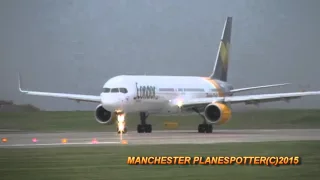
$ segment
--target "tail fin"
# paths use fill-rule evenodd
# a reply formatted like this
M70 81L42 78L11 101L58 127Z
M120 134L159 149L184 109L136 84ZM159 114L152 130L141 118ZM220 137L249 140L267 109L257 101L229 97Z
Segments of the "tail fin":
M210 78L222 80L220 81L227 81L228 68L229 56L229 51L231 43L232 20L232 17L227 17L222 34L221 40L220 42L219 49L217 54L215 63L212 74L211 73Z

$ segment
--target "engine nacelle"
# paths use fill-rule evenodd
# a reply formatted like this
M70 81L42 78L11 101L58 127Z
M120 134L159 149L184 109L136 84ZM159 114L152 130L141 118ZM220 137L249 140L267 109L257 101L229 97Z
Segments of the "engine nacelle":
M98 105L95 111L95 117L96 121L100 123L100 124L104 124L109 125L114 124L114 123L117 119L116 113L108 111L109 110L104 109L102 105L100 105L102 104Z
M231 110L227 105L219 103L215 103L207 105L204 111L204 115L206 119L207 123L212 124L223 124L227 122L231 117Z

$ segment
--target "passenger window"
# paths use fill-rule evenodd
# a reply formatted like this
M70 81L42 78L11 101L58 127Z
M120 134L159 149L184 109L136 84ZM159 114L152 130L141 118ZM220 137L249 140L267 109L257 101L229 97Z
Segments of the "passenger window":
M109 93L110 92L110 88L104 88L104 92Z
M119 88L121 93L125 93L124 94L128 92L126 88Z
M111 91L111 93L115 93L119 92L119 89L117 88L112 88Z

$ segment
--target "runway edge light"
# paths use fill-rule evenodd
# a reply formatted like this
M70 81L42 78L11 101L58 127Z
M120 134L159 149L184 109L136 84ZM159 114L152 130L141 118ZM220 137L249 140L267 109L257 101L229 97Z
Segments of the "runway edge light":
M62 140L61 138L61 143L65 144L69 141L65 138L63 138Z
M121 144L128 144L128 141L126 140L121 140Z
M92 144L97 144L98 142L99 141L95 138L92 139Z

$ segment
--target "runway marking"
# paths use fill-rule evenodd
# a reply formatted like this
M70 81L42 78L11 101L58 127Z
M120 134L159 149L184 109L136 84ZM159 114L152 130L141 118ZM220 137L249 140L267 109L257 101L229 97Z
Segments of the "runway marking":
M174 135L173 138L176 139L181 138L185 139L192 138L206 138L211 137L228 138L232 137L237 138L245 136L249 136L251 134L187 134L185 135ZM145 139L162 139L167 138L166 134L156 134L156 136L153 136L149 134L141 134L136 135L126 136L122 139L125 140ZM72 138L64 138L67 139L66 144L70 144L67 142L74 141L88 141L92 142L93 139L97 140L95 141L104 140L109 140L116 141L120 139L117 137L104 137L88 138L82 137L84 138L74 138L70 137ZM22 138L28 141L35 143L48 140L48 137L39 138L38 137L37 142L34 142L33 139L29 139L24 137L13 137L16 138ZM63 143L61 139L57 138L54 138L56 142L60 142ZM52 140L53 138L49 139ZM9 141L6 142L7 144ZM11 142L12 142L12 140L10 141Z
M13 168L15 169L9 168L1 168L0 171L13 171L30 170L44 170L42 169L48 170L52 170L69 169L83 169L92 168L107 167L105 168L112 167L126 167L129 165L125 164L116 164L114 165L88 165L80 166L64 167L27 167Z
M262 142L281 141L304 140L320 140L320 129L245 129L241 130L217 130L216 133L208 134L200 134L193 130L156 131L152 134L138 134L134 132L124 135L124 141L119 141L119 135L115 133L109 132L102 133L98 132L89 132L53 133L48 134L46 133L36 133L42 139L37 139L39 142L34 142L30 141L37 135L33 134L23 134L19 133L11 134L6 134L6 137L1 138L7 138L7 142L0 143L0 148L28 147L33 148L54 146L59 147L77 145L82 146L97 145L95 146L106 145L124 145L122 144L137 145L182 144L212 144L219 143L242 142ZM68 138L68 140L65 144L61 143L61 138Z
M94 145L103 144L121 144L121 142L100 142L96 143L88 142L80 142L78 143L51 143L39 144L33 143L35 144L12 144L0 145L0 147L18 147L35 146L54 146L61 145L59 146L75 145L86 145L90 144Z

